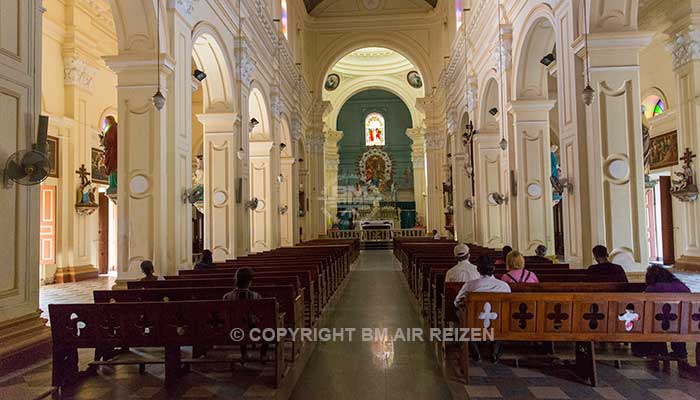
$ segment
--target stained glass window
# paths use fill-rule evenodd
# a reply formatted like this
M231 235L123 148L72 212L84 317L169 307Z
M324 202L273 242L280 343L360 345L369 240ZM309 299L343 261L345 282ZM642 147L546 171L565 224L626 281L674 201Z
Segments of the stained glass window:
M381 114L377 113L371 113L366 117L365 124L366 146L385 146L385 119Z
M662 114L666 111L666 107L664 101L659 96L655 95L651 95L646 98L643 102L645 118L649 119L661 114Z
M455 0L456 21L456 28L459 29L462 23L463 13L462 4L462 0Z
M287 4L287 0L281 0L281 20L282 32L287 40L288 38L288 17Z

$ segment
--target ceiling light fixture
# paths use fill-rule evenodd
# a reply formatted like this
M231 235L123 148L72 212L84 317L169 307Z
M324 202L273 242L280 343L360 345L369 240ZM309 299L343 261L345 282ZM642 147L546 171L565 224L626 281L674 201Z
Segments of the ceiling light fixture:
M160 79L160 19L160 0L158 0L156 4L157 4L157 24L156 28L157 32L157 41L156 45L157 61L156 72L157 70L157 84L158 88L152 99L154 105L158 111L162 110L165 104L166 100L164 96L161 92Z
M585 104L589 106L593 103L595 91L590 84L590 62L588 40L588 33L589 29L588 24L588 10L586 6L586 0L584 0L584 30L585 52L586 50L585 59L586 85L582 92L582 99Z
M202 71L196 68L193 74L194 78L201 82L207 77L207 74Z

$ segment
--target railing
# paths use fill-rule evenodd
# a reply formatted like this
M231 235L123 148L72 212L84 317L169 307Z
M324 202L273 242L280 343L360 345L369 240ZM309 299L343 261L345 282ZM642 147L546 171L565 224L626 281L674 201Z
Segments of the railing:
M422 237L426 236L426 232L425 228L412 228L410 229L397 229L393 230L383 229L347 230L342 230L328 231L327 235L329 239L359 239L363 241L390 241L396 237Z

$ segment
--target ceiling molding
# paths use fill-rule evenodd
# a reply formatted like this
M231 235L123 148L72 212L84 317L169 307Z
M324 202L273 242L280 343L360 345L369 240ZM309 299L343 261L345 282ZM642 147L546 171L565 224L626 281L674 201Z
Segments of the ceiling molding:
M325 0L304 0L304 4L308 13L310 14L316 7L324 1ZM435 8L438 0L423 0L427 3L433 8Z

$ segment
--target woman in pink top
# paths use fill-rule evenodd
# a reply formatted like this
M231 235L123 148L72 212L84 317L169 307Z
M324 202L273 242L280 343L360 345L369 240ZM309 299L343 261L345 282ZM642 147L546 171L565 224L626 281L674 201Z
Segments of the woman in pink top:
M524 268L525 262L523 255L518 250L513 250L508 255L506 259L506 264L507 272L501 276L501 280L502 280L508 283L540 283L536 275L536 274Z

